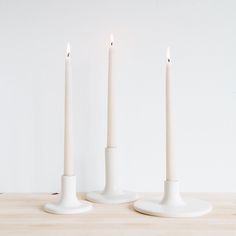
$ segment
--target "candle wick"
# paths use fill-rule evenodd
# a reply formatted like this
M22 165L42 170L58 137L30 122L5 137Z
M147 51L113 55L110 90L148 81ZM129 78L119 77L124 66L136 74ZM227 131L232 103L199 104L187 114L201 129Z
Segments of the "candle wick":
M69 51L67 54L67 57L71 56L70 55Z
M111 42L111 46L113 46L113 42Z
M168 62L170 62L170 59L168 57Z

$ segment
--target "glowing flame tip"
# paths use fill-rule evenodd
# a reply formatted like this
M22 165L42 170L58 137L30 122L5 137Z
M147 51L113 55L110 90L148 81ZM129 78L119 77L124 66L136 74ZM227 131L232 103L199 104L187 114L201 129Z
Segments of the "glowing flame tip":
M66 52L67 56L69 56L71 52L70 47L70 43L68 41L67 46Z
M112 46L114 42L114 38L113 34L110 34L110 42L111 46Z
M166 51L166 56L169 61L170 59L170 47L168 47Z

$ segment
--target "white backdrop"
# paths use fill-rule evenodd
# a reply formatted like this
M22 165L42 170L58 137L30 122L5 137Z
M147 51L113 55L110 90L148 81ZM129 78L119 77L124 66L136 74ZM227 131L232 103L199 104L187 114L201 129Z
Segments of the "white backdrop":
M64 59L66 44L70 40L72 50L73 82L73 147L79 191L89 191L103 188L104 180L104 148L106 144L106 103L107 49L110 31L114 34L116 47L118 74L118 142L120 162L120 179L124 188L137 191L162 191L164 175L165 139L164 84L166 47L170 45L173 64L174 108L175 119L174 128L175 133L176 155L182 191L236 191L236 150L235 146L236 136L236 70L235 66L236 56L236 2L232 0L219 1L211 0L198 1L192 0L167 1L163 0L102 0L98 1L54 0L33 1L27 0L0 0L0 170L0 191L28 192L55 191L60 190L60 179L63 169L63 129Z

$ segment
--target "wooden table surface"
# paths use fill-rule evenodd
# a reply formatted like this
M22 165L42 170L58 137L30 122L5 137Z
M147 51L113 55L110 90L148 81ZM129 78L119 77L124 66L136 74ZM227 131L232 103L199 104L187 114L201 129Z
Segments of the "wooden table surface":
M33 236L38 235L46 236L50 235L57 236L71 236L75 235L80 236L86 235L113 236L127 236L170 235L190 236L195 235L200 236L204 235L211 236L236 236L236 193L213 193L183 194L183 196L192 196L210 201L213 205L213 211L209 214L202 217L181 219L156 217L144 215L134 211L131 203L127 204L110 205L94 204L93 210L86 213L75 215L55 215L44 212L42 209L43 204L50 201L56 201L60 195L42 194L15 194L5 193L0 195L0 236L6 236L11 235L24 236L29 235ZM161 194L150 194L141 194L141 197L157 197Z

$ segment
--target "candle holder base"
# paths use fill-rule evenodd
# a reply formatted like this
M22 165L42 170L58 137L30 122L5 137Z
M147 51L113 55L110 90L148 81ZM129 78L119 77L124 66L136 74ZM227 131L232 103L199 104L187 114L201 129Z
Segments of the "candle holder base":
M82 213L88 211L92 209L92 204L86 201L80 200L78 200L76 193L76 177L74 176L62 176L62 185L61 198L58 203L49 203L44 206L44 210L49 213L58 214L73 214Z
M166 217L180 218L187 217L195 217L203 215L209 213L212 209L211 204L205 201L200 200L196 199L187 198L183 200L180 195L179 189L179 185L178 181L165 181L165 191L163 199L158 201L157 199L138 200L134 204L134 209L142 213L155 216Z
M123 191L124 192L119 192L111 194L110 194L103 192L93 192L89 193L86 195L86 199L92 202L98 203L111 204L118 204L122 203L131 202L137 200L137 196L135 193Z
M120 190L118 178L119 174L117 171L117 162L118 160L116 147L107 147L105 150L105 169L106 173L105 174L106 182L104 190L100 192L93 192L89 193L86 195L86 199L92 202L100 203L117 204L121 203L130 202L137 200L137 195L134 193Z
M88 211L92 208L90 203L86 201L80 200L79 200L77 205L71 206L70 207L66 206L66 207L61 205L60 202L57 204L49 203L44 206L44 210L49 213L58 214L75 214L82 213Z

